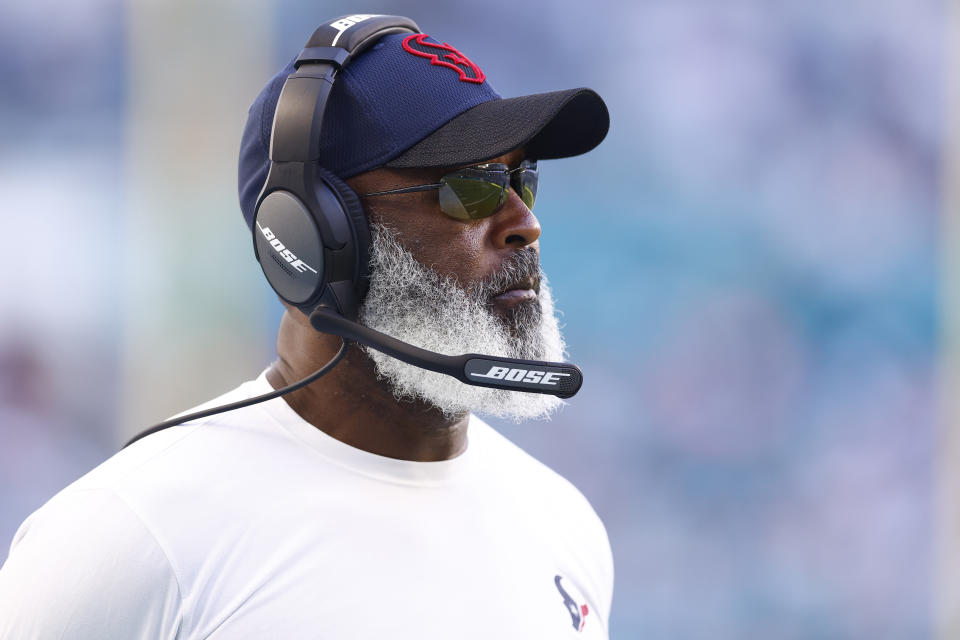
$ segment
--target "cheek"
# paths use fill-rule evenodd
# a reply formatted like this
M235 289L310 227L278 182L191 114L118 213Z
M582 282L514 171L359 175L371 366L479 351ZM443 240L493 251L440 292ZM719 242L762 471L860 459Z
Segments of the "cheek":
M429 229L424 229L419 237L415 242L417 247L413 254L422 263L430 266L443 275L455 276L461 283L469 283L485 275L485 234L480 225L462 224L456 220L450 223L441 223Z
M417 198L413 198L402 207L383 206L379 203L370 203L367 210L370 221L387 225L394 229L403 245L419 262L432 268L443 276L454 276L462 283L473 283L499 268L498 254L490 241L490 220L483 220L466 223L448 217L439 210L434 195L432 200L427 193Z

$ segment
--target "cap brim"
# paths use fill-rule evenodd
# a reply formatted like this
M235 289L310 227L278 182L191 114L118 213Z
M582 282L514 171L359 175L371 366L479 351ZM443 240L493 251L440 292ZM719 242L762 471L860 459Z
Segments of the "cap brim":
M487 101L468 110L452 119L396 158L386 163L386 167L401 168L449 167L476 163L503 155L521 146L525 147L527 157L535 159L563 158L585 153L596 147L604 138L609 128L609 114L603 99L591 89L580 88L561 91Z

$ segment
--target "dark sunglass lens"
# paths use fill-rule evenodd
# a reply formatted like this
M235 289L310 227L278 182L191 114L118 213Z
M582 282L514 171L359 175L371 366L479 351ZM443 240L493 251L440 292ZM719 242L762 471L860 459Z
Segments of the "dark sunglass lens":
M467 176L454 175L442 178L439 193L440 206L444 213L454 218L462 220L474 220L488 217L497 211L504 203L506 190L504 186L495 182Z
M519 170L512 176L513 180L513 186L528 209L533 209L536 197L538 185L538 172L536 162L528 161L524 161Z

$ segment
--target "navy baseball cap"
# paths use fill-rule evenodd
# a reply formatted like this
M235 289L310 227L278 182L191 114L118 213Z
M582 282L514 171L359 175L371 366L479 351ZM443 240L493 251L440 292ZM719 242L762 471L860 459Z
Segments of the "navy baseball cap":
M333 86L322 125L320 165L344 179L379 167L410 168L452 167L478 163L525 145L527 156L535 160L576 156L597 147L609 129L609 115L603 99L591 89L581 88L504 99L492 88L482 70L459 51L424 34L395 34L382 37L375 45L358 55L341 71ZM252 228L255 204L270 167L269 148L273 118L284 81L295 70L293 60L270 80L251 105L240 148L238 179L240 204L248 226Z

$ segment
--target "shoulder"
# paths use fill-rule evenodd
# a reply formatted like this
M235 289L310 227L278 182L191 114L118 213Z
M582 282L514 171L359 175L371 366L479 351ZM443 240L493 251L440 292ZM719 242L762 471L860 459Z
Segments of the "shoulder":
M470 427L471 447L475 439L490 469L487 475L489 482L504 484L503 489L525 500L534 512L566 530L580 542L605 554L609 548L606 531L601 520L588 500L578 488L563 476L525 451L480 419L473 417Z
M488 482L500 484L502 493L518 500L522 515L537 533L538 545L550 551L556 559L556 571L583 593L606 625L612 600L614 573L612 552L604 524L582 492L564 477L526 452L481 420L474 418L471 424L471 447L476 438L489 468L486 474Z
M507 479L519 490L537 494L538 498L561 502L573 517L586 517L599 523L599 519L589 502L579 489L563 476L515 444L481 419L471 416L470 430L471 446L476 442L488 464L496 465L500 471L500 476Z
M195 492L199 487L216 486L215 480L232 467L251 463L250 459L265 456L264 444L272 442L274 446L289 446L289 439L284 430L274 428L269 415L262 410L262 405L255 405L190 421L165 429L139 440L124 448L70 486L65 491L104 489L113 491L136 509L146 490L174 491L185 481ZM225 405L269 391L260 377L207 402L182 412L178 416Z
M270 479L289 465L290 458L297 455L297 448L285 430L274 425L269 415L257 405L212 416L167 429L144 438L123 449L64 489L25 523L49 520L52 513L65 522L75 520L70 526L86 526L82 509L72 506L88 504L93 496L101 496L102 509L109 503L113 509L139 521L173 560L190 565L184 555L195 547L191 541L202 537L210 528L207 524L217 519L236 519L237 513L248 516L251 500L270 490ZM186 412L227 403L257 395L260 389L248 382L230 392Z
M0 637L86 637L76 629L109 630L96 637L174 637L165 632L181 618L181 594L190 593L194 570L202 557L205 536L213 536L220 522L246 522L249 518L249 502L258 482L249 471L262 461L282 466L296 449L283 429L274 428L268 415L253 407L200 420L153 434L124 449L58 493L20 526L0 575ZM259 390L247 383L201 406L215 406L255 395ZM114 627L103 618L122 611L119 622L141 621L145 626Z
M109 637L141 637L174 638L180 620L181 598L176 572L165 551L139 517L115 494L106 490L74 490L62 492L28 518L16 533L7 561L0 570L0 638L37 637L80 638Z

